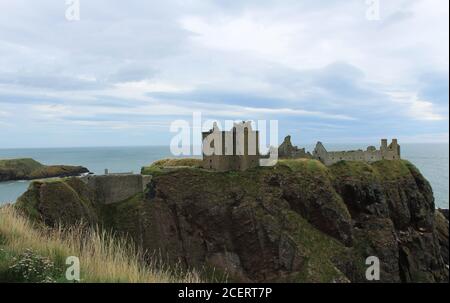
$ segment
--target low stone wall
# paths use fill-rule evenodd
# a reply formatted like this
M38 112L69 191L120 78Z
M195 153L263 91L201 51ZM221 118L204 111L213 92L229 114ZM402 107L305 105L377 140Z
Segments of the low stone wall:
M130 174L126 175L120 174L109 174L111 175L87 176L82 179L92 190L95 193L96 199L99 203L109 204L123 201L135 195L144 191L147 185L151 180L151 176L145 176L138 174Z

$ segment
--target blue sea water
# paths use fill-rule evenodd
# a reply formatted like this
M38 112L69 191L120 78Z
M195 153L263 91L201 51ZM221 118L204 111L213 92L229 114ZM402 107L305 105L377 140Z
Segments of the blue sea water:
M86 167L92 172L101 175L106 167L110 172L139 172L141 167L161 158L172 157L168 147L147 146L145 147L104 147L70 148L12 149L0 149L0 159L11 158L32 158L44 164L51 165L59 164L72 165L81 165ZM422 173L431 183L434 193L437 207L444 208L449 208L449 143L443 144L401 144L402 158L409 160L419 168ZM13 182L0 182L0 203L12 202L26 190L29 185L29 181L15 181ZM326 144L327 150L343 150L364 148L367 144ZM306 150L312 150L314 146L306 146Z

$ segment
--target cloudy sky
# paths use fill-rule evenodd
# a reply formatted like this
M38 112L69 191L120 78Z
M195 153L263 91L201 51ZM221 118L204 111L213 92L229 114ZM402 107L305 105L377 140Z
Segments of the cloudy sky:
M179 119L191 120L193 111L201 112L204 119L233 120L275 119L279 121L280 137L290 132L295 142L308 144L320 140L325 142L376 143L382 137L398 137L401 142L448 142L449 92L449 0L379 0L379 20L374 20L366 0L345 0L315 1L283 0L216 1L200 0L146 1L136 0L80 0L80 21L69 21L66 17L66 0L0 0L0 147L95 146L126 145L167 145L173 135L169 131L170 122Z

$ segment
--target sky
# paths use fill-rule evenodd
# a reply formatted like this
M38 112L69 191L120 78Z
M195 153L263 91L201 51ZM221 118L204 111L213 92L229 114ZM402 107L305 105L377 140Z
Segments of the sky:
M278 120L280 140L289 133L295 143L311 144L319 140L328 143L378 143L380 138L398 138L400 142L449 142L449 0L332 0L328 1L272 0L227 1L187 0L150 1L128 0L79 0L79 18L73 14L76 0L0 0L0 148L92 146L168 145L175 134L170 132L170 124L176 120L185 120L192 124L193 111L201 113L203 119L232 120Z

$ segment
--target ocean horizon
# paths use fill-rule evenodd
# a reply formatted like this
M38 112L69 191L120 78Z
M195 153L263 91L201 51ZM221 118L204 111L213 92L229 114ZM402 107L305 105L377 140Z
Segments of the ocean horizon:
M79 147L57 148L14 148L0 149L0 159L21 158L32 158L46 165L80 165L85 167L95 174L103 174L105 169L112 173L128 172L139 173L142 166L148 165L157 160L164 158L173 157L168 146L111 146L109 147ZM418 167L421 172L430 183L433 189L436 207L449 209L449 143L402 143L401 148L401 158L408 160ZM13 181L9 182L0 182L0 204L13 202L28 188L30 181ZM324 144L329 151L363 149L370 144ZM305 147L307 151L313 151L314 144L300 146Z

